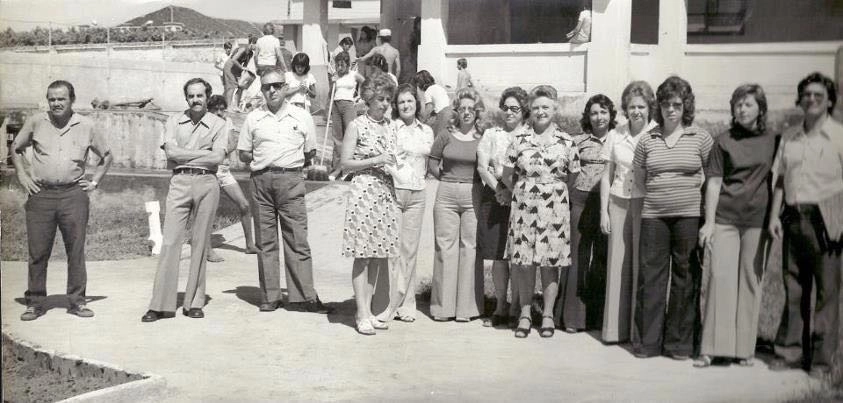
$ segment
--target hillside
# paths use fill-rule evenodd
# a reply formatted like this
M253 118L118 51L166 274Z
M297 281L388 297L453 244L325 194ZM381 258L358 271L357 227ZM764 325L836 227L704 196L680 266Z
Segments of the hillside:
M184 24L184 29L192 33L198 33L219 34L229 36L245 36L251 33L256 34L260 34L260 25L257 23L253 23L240 20L226 19L220 19L206 16L189 8L174 6L168 6L156 11L132 19L120 25L141 25L148 21L153 21L152 26L159 26L167 22L173 21Z

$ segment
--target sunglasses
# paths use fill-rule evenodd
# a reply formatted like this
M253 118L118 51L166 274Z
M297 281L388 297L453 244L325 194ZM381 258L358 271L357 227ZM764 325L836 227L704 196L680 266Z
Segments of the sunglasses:
M280 90L287 85L286 84L285 82L276 82L274 83L270 83L262 84L261 87L261 91L265 92L270 90L270 88L277 90Z
M507 106L505 105L501 108L503 112L505 112L510 111L514 113L520 113L522 110L523 109L519 106Z

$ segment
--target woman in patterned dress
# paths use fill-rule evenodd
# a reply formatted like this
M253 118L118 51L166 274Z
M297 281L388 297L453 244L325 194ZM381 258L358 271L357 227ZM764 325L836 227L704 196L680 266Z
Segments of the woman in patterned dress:
M367 113L357 118L350 123L344 137L341 161L343 171L352 172L351 193L348 198L343 239L343 256L354 258L352 280L357 308L356 321L357 331L364 335L374 335L376 329L386 329L387 325L374 317L371 310L372 294L379 275L388 275L388 257L398 256L398 240L397 207L391 174L396 163L395 148L395 134L385 115L396 87L388 75L376 74L365 80L360 89L361 97L369 107Z
M497 301L494 314L482 324L487 327L494 327L515 321L518 315L519 306L516 285L512 284L512 303L507 313L507 287L510 280L509 262L505 260L506 242L509 225L511 194L500 182L507 149L517 135L523 132L526 127L524 121L529 115L527 92L519 86L505 89L500 98L499 105L504 115L504 125L488 129L484 132L477 149L477 171L482 182L478 184L475 194L477 209L477 243L478 259L483 259L485 264L490 263Z
M530 111L532 127L516 138L508 149L502 179L507 188L512 190L513 202L507 246L507 252L518 289L521 311L515 334L517 338L527 337L531 328L530 309L535 286L536 268L540 268L544 302L542 323L539 331L541 337L552 337L554 333L553 309L558 290L559 268L571 265L570 234L570 212L567 182L569 175L580 171L577 149L571 137L551 121L558 108L556 91L552 86L542 85L530 91Z

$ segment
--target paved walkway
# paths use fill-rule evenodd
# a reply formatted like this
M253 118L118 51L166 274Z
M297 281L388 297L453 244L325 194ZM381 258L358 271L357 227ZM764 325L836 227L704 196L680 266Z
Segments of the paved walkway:
M85 320L65 314L63 296L50 296L47 302L53 306L44 317L30 323L17 319L24 308L19 299L26 287L26 263L2 262L2 330L48 349L111 363L131 371L156 373L167 379L166 401L282 401L310 400L513 401L525 398L543 401L777 401L794 397L818 385L800 371L770 372L762 362L751 368L724 368L694 369L690 362L678 362L665 358L637 359L620 346L604 346L591 334L568 335L559 331L553 339L541 339L535 331L525 340L514 340L511 331L483 328L478 320L467 324L434 322L424 314L413 324L393 322L390 329L372 337L359 336L353 329L354 304L350 281L351 260L340 257L345 185L330 185L308 195L310 235L318 291L324 301L338 308L338 313L328 316L282 311L259 313L256 257L243 254L239 224L221 231L228 244L217 250L226 262L209 264L207 290L210 299L202 321L182 316L149 324L139 322L149 300L157 258L152 257L126 261L88 262L88 294L97 317ZM428 213L419 258L422 279L430 276L433 250L431 219ZM53 261L48 284L50 292L62 292L66 279L64 261ZM435 183L430 183L429 207L430 211Z

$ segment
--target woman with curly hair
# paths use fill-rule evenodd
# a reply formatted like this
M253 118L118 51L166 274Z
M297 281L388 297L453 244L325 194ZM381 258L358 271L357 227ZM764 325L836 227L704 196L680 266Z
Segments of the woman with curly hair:
M467 322L480 315L483 304L483 285L482 266L476 265L476 245L477 221L473 199L473 189L477 180L475 172L478 145L481 135L476 125L484 108L480 95L474 89L464 89L457 92L453 104L457 117L456 126L437 136L431 148L428 171L440 181L433 212L434 218L435 252L431 294L430 313L434 320L443 321L454 319L458 322Z
M555 329L553 312L558 288L559 269L571 265L570 232L570 209L567 183L569 176L580 172L578 152L572 138L552 121L558 109L556 89L547 85L540 85L530 92L530 104L531 127L515 138L507 151L501 180L512 193L512 204L506 254L509 259L518 292L520 315L515 333L515 338L526 338L531 330L531 304L535 289L536 270L540 268L543 293L543 315L539 332L541 337L552 337Z
M603 322L601 337L605 343L615 343L638 339L632 323L635 301L635 285L637 281L641 214L644 193L643 184L635 180L634 169L632 165L634 152L640 139L656 126L652 116L657 112L655 96L649 84L643 81L634 81L624 89L621 99L621 108L627 119L627 123L609 132L600 157L607 162L601 180L600 226L603 233L608 235L607 265Z
M395 87L391 79L383 74L377 74L365 80L360 89L361 97L368 106L367 112L351 122L344 137L341 161L343 170L352 173L351 190L347 203L343 242L343 256L354 258L352 280L357 308L356 329L362 335L374 335L376 329L386 329L387 325L379 320L372 314L371 307L373 290L379 276L388 276L388 258L398 255L399 236L398 215L392 176L396 164L395 147L395 134L386 115Z
M677 360L687 360L693 352L694 329L697 319L698 290L695 285L698 270L691 261L697 243L701 211L701 188L713 141L708 132L693 125L695 100L690 84L680 77L671 76L658 87L656 95L660 113L655 116L659 126L644 135L637 145L633 161L635 175L641 177L645 187L641 228L639 281L637 288L635 324L641 339L633 345L635 355L640 358L664 355Z
M477 241L478 259L483 259L484 264L490 261L497 302L495 310L490 319L484 321L484 326L491 327L507 324L515 320L518 314L517 290L513 283L512 290L512 303L507 313L507 289L510 278L509 262L505 258L507 236L509 225L511 193L501 182L508 145L526 129L525 119L529 118L528 93L520 87L511 87L504 90L499 101L499 107L503 112L504 124L485 131L477 149L477 171L481 181L475 192L477 211Z
M600 203L599 184L607 162L600 155L609 131L615 128L616 110L612 101L604 94L597 94L587 100L580 122L584 134L575 139L579 154L581 171L576 177L574 185L570 192L571 216L571 266L561 270L558 300L555 307L555 320L557 325L568 333L575 333L582 330L595 327L602 317L606 260L607 239L600 229Z

